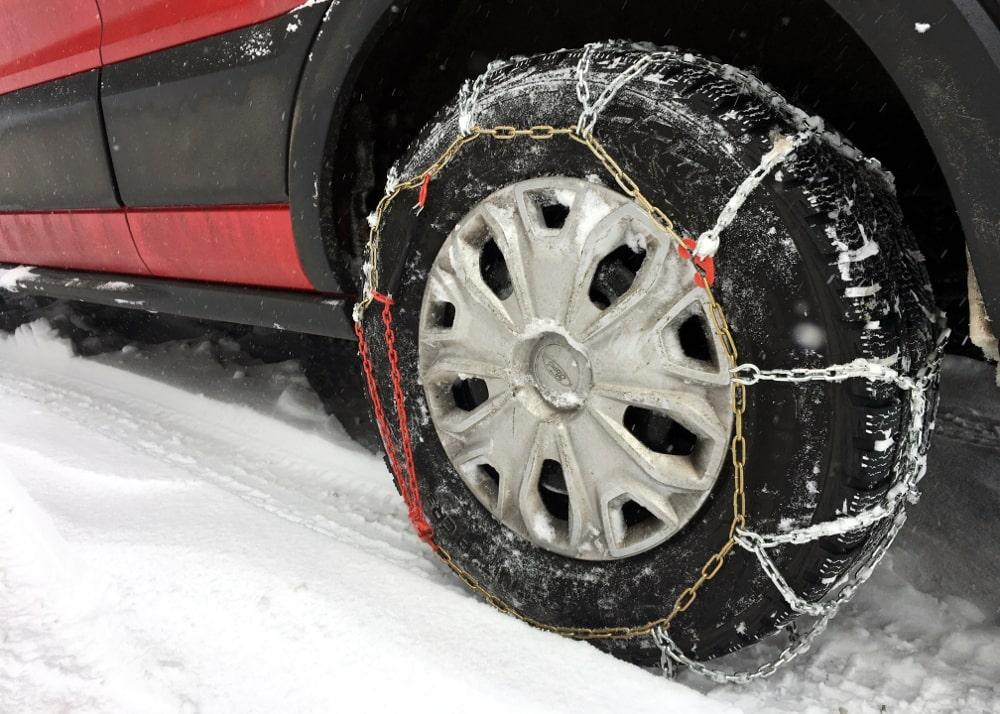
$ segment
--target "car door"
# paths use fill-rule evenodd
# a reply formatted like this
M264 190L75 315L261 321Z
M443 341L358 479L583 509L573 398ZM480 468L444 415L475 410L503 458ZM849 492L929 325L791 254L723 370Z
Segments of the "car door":
M139 254L155 277L309 290L314 287L301 266L292 227L287 191L289 119L301 70L324 9L322 2L292 13L302 0L98 0L104 24L101 102L119 192Z
M285 0L0 0L0 264L16 264L311 290L298 258L288 205L286 180L288 121L301 68L325 7L321 3Z
M0 262L132 273L147 273L134 247L124 214L120 211L99 106L101 21L95 0L0 0L0 243Z

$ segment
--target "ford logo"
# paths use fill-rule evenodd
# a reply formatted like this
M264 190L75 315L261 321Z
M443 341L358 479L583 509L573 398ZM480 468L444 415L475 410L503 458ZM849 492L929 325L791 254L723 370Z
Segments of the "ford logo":
M542 361L547 372L556 380L565 387L571 387L572 385L568 375L566 372L555 360L550 357L543 355Z

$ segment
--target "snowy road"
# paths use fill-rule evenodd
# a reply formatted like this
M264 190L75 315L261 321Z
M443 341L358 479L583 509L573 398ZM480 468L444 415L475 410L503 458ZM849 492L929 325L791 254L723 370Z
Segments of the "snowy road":
M807 659L767 682L744 688L716 688L687 675L674 684L600 654L589 646L530 629L477 601L437 564L409 531L402 506L380 461L353 446L323 414L294 364L242 368L226 358L226 344L184 343L80 359L41 322L0 340L0 712L196 712L463 711L755 711L806 712L932 710L993 711L1000 709L1000 633L995 616L952 593L966 591L960 574L934 578L925 566L940 550L937 534L954 526L935 517L870 583ZM966 443L966 429L944 429L940 453L962 452L972 465L996 457L1000 444L976 431L976 443ZM962 556L961 543L946 554L951 561Z

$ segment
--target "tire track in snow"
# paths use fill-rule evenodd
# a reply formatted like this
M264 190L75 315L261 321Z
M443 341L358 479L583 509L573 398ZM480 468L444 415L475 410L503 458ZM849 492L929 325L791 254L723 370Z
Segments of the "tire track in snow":
M938 435L947 438L994 450L1000 450L1000 424L986 416L975 414L964 415L949 411L939 410L936 421Z
M5 373L0 378L0 392L43 405L53 413L161 462L184 469L193 477L214 485L279 518L362 549L451 586L456 587L412 533L402 505L392 492L387 499L374 497L363 489L344 489L344 483L330 481L337 467L292 451L269 436L264 427L293 431L291 427L245 409L243 415L255 430L244 434L222 423L186 410L176 410L149 401L147 397L124 388L129 382L151 382L146 378L88 360L73 358L71 368L62 373L45 372L43 377L35 367L7 362ZM156 391L171 391L187 401L197 396L157 382ZM70 377L66 372L85 364L85 378ZM361 477L391 479L387 472L381 470ZM232 412L235 408L220 403L217 412ZM324 441L332 456L337 447ZM94 376L106 376L109 381L95 380ZM202 397L202 406L212 401Z
M125 635L118 649L60 623L57 632L26 631L18 638L20 650L42 649L53 655L32 684L0 665L0 703L8 681L13 697L53 700L56 706L0 706L3 711L88 710L102 712L292 711L367 710L383 702L391 709L423 703L448 710L477 699L485 711L613 710L623 696L633 697L635 711L658 711L661 693L689 712L730 710L678 685L658 681L585 645L532 630L479 602L412 535L402 506L381 463L309 433L280 419L135 375L146 368L121 369L66 355L46 335L20 335L13 346L0 337L0 398L11 433L0 441L0 461L8 455L25 477L77 531L71 545L85 547L88 563L109 554L122 597L100 609L95 628L110 622ZM123 673L151 701L110 701L89 695L88 680L104 687L106 673ZM107 662L61 659L67 631L75 653L111 652ZM538 692L533 683L538 668L553 671L567 667L555 686ZM114 495L141 494L142 508L118 513ZM136 516L148 508L154 528L139 525L136 547L131 538ZM227 543L245 527L254 529L232 558ZM184 382L183 364L167 364L164 381ZM324 567L323 541L341 558ZM174 492L160 513L157 493ZM177 524L186 530L175 544L169 542ZM37 620L45 614L28 605L27 615ZM250 401L270 408L269 394ZM127 663L139 664L140 673L130 678ZM253 379L237 391L266 386ZM216 515L227 528L215 531ZM261 559L243 557L263 549Z
M142 711L150 714L182 711L183 703L160 678L150 677L137 662L140 658L132 640L110 613L124 605L117 584L83 562L68 548L48 514L36 504L6 466L6 459L0 459L0 577L0 708L4 711ZM20 456L43 462L48 458L26 448ZM20 448L5 444L2 452L5 456Z
M192 391L169 385L183 381L185 364L168 364L163 381L137 375L146 368L120 368L59 353L59 346L43 334L22 336L17 346L0 344L0 396L11 395L18 409L34 403L70 428L80 428L143 457L174 467L156 481L112 467L105 473L81 472L81 478L107 477L140 491L156 484L169 488L203 484L269 515L359 551L389 566L379 580L394 584L413 572L427 602L449 596L448 587L472 599L448 574L441 571L410 532L402 507L381 464L300 428L260 411L203 397ZM885 704L889 709L997 711L1000 662L996 627L970 605L918 592L889 564L882 569L810 655L769 681L745 688L719 688L685 673L680 681L713 697L755 711L783 712L828 711L839 706L857 712ZM463 627L410 631L409 621L378 638L405 655L392 660L400 670L419 663L444 662L444 675L475 682L479 667L491 670L510 650L515 653L506 666L544 662L548 646L576 655L568 643L540 639L540 633L524 631L491 612L466 616ZM151 707L105 705L81 677L66 675L65 666L84 677L131 674L120 656L94 659L95 650L108 651L110 642L91 636L89 627L70 629L71 648L45 650L34 643L59 638L66 632L66 619L59 619L57 635L24 630L20 655L35 657L34 647L50 666L37 659L45 679L34 687L46 695L79 694L101 711L151 711ZM226 658L221 669L168 670L154 662L153 694L166 687L165 702L172 694L192 692L203 700L233 662ZM586 674L587 681L601 681L606 671L609 687L618 674L640 689L645 682L608 658ZM46 441L59 436L53 431L26 445L0 442L0 457L28 451L44 461ZM469 642L463 633L471 624L511 636L492 649L490 637ZM331 657L340 645L333 634L308 641ZM454 599L446 610L426 622L446 622L466 604ZM427 643L450 638L456 655L446 656ZM521 679L508 682L504 701L532 677L518 669ZM659 689L632 704L663 705ZM666 699L682 691L677 685L655 682ZM125 644L141 642L145 629L124 631ZM189 665L199 661L190 649L175 658ZM944 437L958 439L955 429L947 415ZM369 661L380 663L387 653L379 648ZM2 563L17 562L16 555L5 554ZM447 680L439 677L432 686L443 688ZM116 619L127 602L114 606ZM244 662L241 673L256 672ZM358 657L349 651L342 664ZM24 688L22 680L17 682L14 695ZM27 608L28 615L47 615Z

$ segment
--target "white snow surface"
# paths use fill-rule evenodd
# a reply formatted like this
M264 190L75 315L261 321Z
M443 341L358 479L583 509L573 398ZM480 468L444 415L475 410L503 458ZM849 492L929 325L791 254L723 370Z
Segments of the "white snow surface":
M602 654L588 645L538 631L490 609L465 590L410 532L402 505L380 460L355 447L322 411L295 363L235 367L217 356L230 345L190 341L81 358L42 321L0 338L0 705L0 712L328 712L332 711L489 712L771 712L996 711L1000 704L1000 630L980 610L964 600L919 591L892 561L878 573L808 656L768 681L747 687L717 687L686 673L673 683Z
M130 290L136 286L132 283L121 281L111 281L100 284L96 288L97 290L118 292Z
M25 282L38 278L31 266L17 266L17 267L6 269L0 269L0 290L4 290L12 292L17 292L19 284Z

